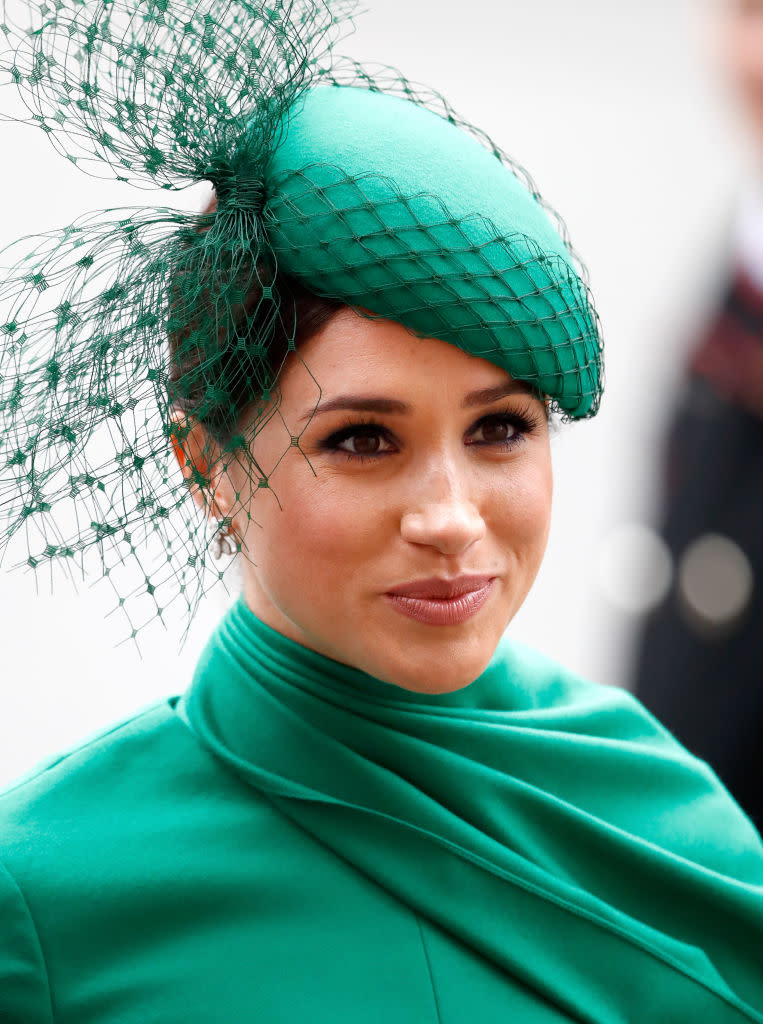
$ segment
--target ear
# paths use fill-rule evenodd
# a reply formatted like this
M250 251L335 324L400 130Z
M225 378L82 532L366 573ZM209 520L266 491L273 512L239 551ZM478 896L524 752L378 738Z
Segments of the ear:
M220 446L212 439L205 427L179 410L174 410L170 417L169 434L175 456L194 500L210 519L224 519L230 517L234 505L235 491L223 464Z

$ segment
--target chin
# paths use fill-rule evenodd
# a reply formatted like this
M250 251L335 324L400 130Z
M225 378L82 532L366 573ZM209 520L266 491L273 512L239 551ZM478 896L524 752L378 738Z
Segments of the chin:
M404 679L399 676L387 680L398 686L411 692L426 694L441 694L452 693L465 688L475 681L487 665L489 659L482 667L473 673L466 674L460 673L447 676L437 668L432 669L427 677L422 672L412 677L409 672Z
M410 691L431 694L453 692L468 686L482 674L492 659L514 610L504 605L479 621L480 615L470 622L451 627L421 625L402 619L393 631L385 621L382 628L363 631L364 644L362 649L354 651L355 657L348 660L377 678Z
M444 644L437 651L421 651L417 657L409 646L401 654L400 661L396 664L387 663L378 673L379 678L410 691L431 694L454 692L468 686L480 676L492 659L497 643L492 645L482 645L480 650L464 652L458 644Z

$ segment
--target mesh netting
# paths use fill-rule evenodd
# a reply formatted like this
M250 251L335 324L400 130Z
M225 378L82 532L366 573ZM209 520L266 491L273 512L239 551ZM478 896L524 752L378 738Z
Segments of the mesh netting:
M76 578L108 579L132 637L174 605L189 621L203 592L226 573L230 562L216 558L214 539L237 515L250 516L259 489L277 490L276 465L260 466L254 441L263 424L278 418L278 377L287 358L299 359L298 330L301 288L400 322L423 337L438 337L502 364L572 416L593 415L602 389L598 322L583 271L557 215L543 204L568 251L554 254L520 231L508 234L480 215L456 216L436 195L406 195L385 175L354 175L325 161L272 175L292 108L314 85L351 86L395 96L427 109L475 139L543 203L528 176L483 134L458 117L439 94L413 85L392 68L331 59L331 48L350 19L354 3L148 0L127 6L107 0L58 0L53 7L3 6L0 84L23 108L12 116L42 128L55 148L88 174L116 177L137 187L177 189L205 179L214 185L217 207L197 216L167 209L127 209L87 215L64 229L22 240L0 253L0 559L39 571L56 566ZM224 515L215 502L215 484L232 460L246 466L248 483ZM195 424L204 426L202 457L188 459L186 443ZM284 458L300 441L284 423ZM189 498L189 487L204 498L206 513Z

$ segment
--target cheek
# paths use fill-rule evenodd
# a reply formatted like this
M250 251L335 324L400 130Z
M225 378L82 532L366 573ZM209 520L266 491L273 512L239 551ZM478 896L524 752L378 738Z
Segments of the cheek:
M298 468L297 472L283 473L276 482L281 509L274 499L256 517L260 525L253 534L253 557L263 584L273 593L285 598L297 588L302 594L325 596L328 586L335 593L353 580L359 569L380 550L381 515L373 502L354 495L351 489L342 489L329 477L324 481Z
M489 526L501 547L513 553L517 561L533 566L540 560L545 549L550 526L553 486L550 459L538 459L498 487L493 488L489 501L490 509Z
M379 491L368 484L348 486L346 479L328 474L316 478L309 469L286 457L273 484L281 505L267 492L259 495L251 511L257 524L249 530L250 551L261 585L282 608L295 612L305 601L320 606L331 591L334 602L341 600L341 594L352 595L354 583L363 584L369 568L387 560L396 540L403 497L394 501L388 483ZM522 577L535 576L545 549L550 523L552 484L550 456L544 451L504 473L491 473L478 484L472 498L480 504L487 529L487 553L495 555L497 564L504 564L508 557Z

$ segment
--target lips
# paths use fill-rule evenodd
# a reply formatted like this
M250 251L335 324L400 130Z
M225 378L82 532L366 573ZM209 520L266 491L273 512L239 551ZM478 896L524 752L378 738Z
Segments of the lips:
M457 598L465 594L483 590L493 577L486 575L463 575L450 580L439 578L432 578L413 582L397 586L388 591L388 595L429 600L445 600Z
M430 626L454 626L465 622L479 611L488 599L493 589L495 577L484 575L465 575L451 580L436 578L416 581L393 588L385 596L395 610L408 618Z

